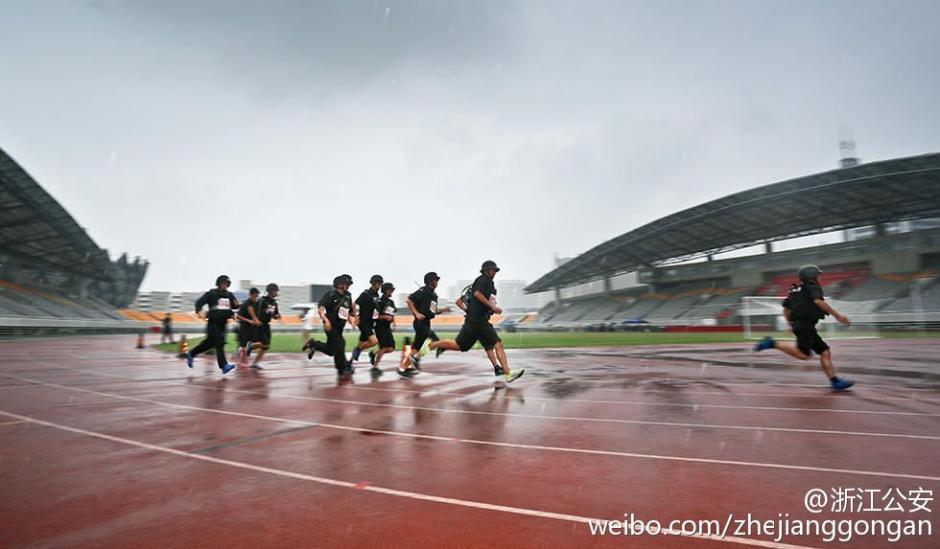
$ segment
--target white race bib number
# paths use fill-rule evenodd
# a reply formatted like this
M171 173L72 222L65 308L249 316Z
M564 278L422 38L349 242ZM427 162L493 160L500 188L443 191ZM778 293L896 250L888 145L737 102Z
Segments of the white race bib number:
M349 315L349 308L345 307L340 307L338 310L338 317L343 320L347 320Z
M217 303L216 308L218 310L231 310L230 298L220 298Z
M374 320L379 318L379 314L378 310L374 310L372 316L373 320Z
M431 312L436 314L438 309L438 305L436 301L431 301L429 309L430 311Z
M394 315L395 313L395 308L390 306L385 308L384 314L389 315Z
M275 306L268 306L266 309L266 313L269 315L274 315L276 310Z

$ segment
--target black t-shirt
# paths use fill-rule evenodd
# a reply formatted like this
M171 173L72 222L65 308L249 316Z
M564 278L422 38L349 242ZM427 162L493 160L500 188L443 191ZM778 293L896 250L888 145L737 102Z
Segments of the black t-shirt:
M466 318L473 320L488 320L492 314L492 310L478 300L475 296L476 291L480 291L491 304L495 306L496 302L496 289L493 279L481 274L476 278L471 287L470 294L470 300L467 304L467 311Z
M377 311L378 314L394 316L397 310L394 302L391 298L381 297L379 299ZM376 321L377 325L388 326L392 323L392 321L379 318Z
M242 303L238 310L238 315L244 318L249 319L248 321L240 321L242 325L246 326L250 325L250 321L252 318L249 308L253 309L256 315L258 315L259 309L259 304L258 300L253 302L249 299Z
M334 289L327 292L320 300L318 305L325 308L327 317L333 325L334 330L342 330L349 316L352 305L352 300L348 292L342 294Z
M438 297L434 290L425 286L412 293L409 297L418 312L426 316L427 320L433 319L436 316Z
M233 316L233 310L239 308L239 303L236 297L231 292L215 288L208 291L195 302L195 311L198 313L204 306L209 305L208 319L212 320L227 320Z
M264 324L269 324L272 319L280 318L279 308L276 299L270 297L266 295L259 300L256 312L260 321Z
M815 322L825 317L826 313L815 303L815 299L824 299L824 293L822 288L819 284L812 282L805 282L798 285L793 285L790 289L787 296L782 303L784 307L789 309L790 313L789 317L791 321L810 321Z
M358 310L360 322L371 322L377 319L378 315L377 303L380 298L379 293L369 288L361 293L361 295L357 298L356 303Z
M162 320L163 325L164 329L166 329L170 328L172 321L170 317L164 317Z

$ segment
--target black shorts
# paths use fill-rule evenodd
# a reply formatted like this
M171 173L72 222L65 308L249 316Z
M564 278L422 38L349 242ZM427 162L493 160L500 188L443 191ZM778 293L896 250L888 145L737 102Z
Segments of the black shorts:
M440 339L437 335L431 328L431 320L422 320L424 321L415 320L413 323L415 334L414 340L411 347L416 350L420 350L423 346L426 340L429 338L433 341L437 341Z
M478 340L486 351L494 348L497 343L501 341L492 324L486 320L476 320L466 319L456 339L461 351L465 352L471 349Z
M374 321L371 319L364 319L360 321L358 328L360 332L359 341L362 342L367 340L375 333L374 326Z
M249 324L243 325L240 324L237 331L237 338L240 347L244 347L250 342L256 340L257 327L253 326Z
M263 324L260 326L256 327L256 335L255 333L256 340L261 342L264 346L268 346L271 341L271 329L270 324Z
M396 344L390 324L377 323L375 327L375 333L378 339L380 348L395 348Z
M830 348L818 333L814 322L793 321L792 326L793 332L796 337L797 342L797 346L802 353L809 355L814 352L818 355L830 349Z

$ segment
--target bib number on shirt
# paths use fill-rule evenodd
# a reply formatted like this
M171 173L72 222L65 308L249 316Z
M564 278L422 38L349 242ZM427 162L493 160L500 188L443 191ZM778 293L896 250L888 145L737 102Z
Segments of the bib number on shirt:
M230 310L231 306L229 298L220 298L217 303L216 308L218 310Z
M436 301L431 301L430 304L429 311L436 314L438 309L438 305Z
M338 317L343 320L347 320L349 315L349 308L345 307L340 307L338 310Z
M394 315L395 313L395 308L390 306L385 308L384 314L389 315Z
M372 319L374 320L379 318L379 314L378 310L374 310L372 315Z

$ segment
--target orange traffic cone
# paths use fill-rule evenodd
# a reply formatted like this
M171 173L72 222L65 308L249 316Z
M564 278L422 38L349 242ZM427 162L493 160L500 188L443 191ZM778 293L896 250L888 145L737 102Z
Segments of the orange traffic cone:
M185 357L189 351L189 347L187 338L185 335L181 335L178 352L178 357Z

